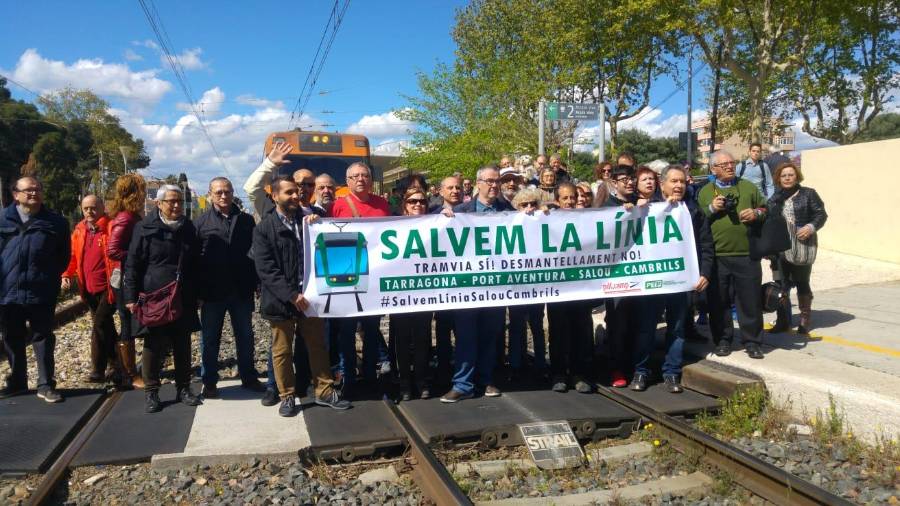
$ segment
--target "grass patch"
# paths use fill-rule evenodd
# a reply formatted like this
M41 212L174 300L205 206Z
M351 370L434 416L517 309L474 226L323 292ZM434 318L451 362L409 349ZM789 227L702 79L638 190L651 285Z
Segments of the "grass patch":
M697 427L705 432L726 438L748 437L757 434L767 436L783 436L790 419L789 410L786 406L777 405L773 402L764 387L760 386L753 387L737 392L724 400L721 412L717 415L712 415L706 412L701 413L696 420Z

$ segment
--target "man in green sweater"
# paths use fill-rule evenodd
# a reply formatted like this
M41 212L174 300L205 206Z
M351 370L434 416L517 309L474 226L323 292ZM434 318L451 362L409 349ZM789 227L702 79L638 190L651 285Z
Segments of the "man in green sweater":
M730 355L734 326L731 314L732 302L736 305L742 341L749 358L763 359L761 348L763 325L760 291L762 275L760 261L750 259L747 227L759 220L765 219L765 200L754 184L736 177L736 164L732 155L725 151L717 151L712 155L711 165L715 180L705 185L697 196L699 206L709 217L715 245L716 256L708 293L710 309L710 330L716 346L715 353L720 356Z

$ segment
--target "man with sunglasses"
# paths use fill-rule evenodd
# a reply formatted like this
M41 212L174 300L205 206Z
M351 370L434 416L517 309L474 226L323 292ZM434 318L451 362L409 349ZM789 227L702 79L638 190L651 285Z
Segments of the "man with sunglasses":
M27 392L26 345L29 341L27 323L32 333L30 340L37 364L38 376L37 396L49 403L62 402L62 397L55 389L54 368L55 335L52 328L57 297L61 286L61 277L70 260L69 226L65 219L43 205L43 186L34 176L24 176L15 181L12 192L15 200L0 213L0 272L5 273L0 280L0 327L3 331L3 343L11 371L5 386L0 392L0 399Z
M243 388L262 393L264 388L258 378L259 374L254 365L254 335L252 325L252 314L254 310L254 295L258 282L253 261L248 255L252 242L255 223L251 216L241 211L234 202L234 189L230 180L224 177L216 177L210 181L208 198L212 206L194 221L201 246L200 298L203 302L200 309L201 323L201 375L203 383L203 396L207 398L218 398L218 361L222 331L226 312L230 315L235 342L238 371Z

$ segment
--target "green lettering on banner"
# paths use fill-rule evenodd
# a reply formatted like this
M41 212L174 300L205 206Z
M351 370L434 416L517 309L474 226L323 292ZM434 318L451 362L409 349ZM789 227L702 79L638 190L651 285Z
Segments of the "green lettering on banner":
M381 237L381 241L388 250L382 253L382 258L385 260L391 260L396 259L399 254L399 248L393 241L397 235L397 231L388 229L382 232Z
M418 230L415 229L411 229L408 236L405 250L403 256L404 260L410 258L413 254L417 255L421 258L426 258L426 253L424 244Z
M475 235L475 255L490 255L491 251L487 246L489 242L487 235L490 231L490 227L474 227Z
M444 274L388 277L380 278L380 291L387 292L464 287L478 287L541 284L564 282L582 282L588 280L612 278L683 271L686 267L682 257L648 261L624 263L608 266L595 266L525 271L506 271L483 273Z
M505 226L498 229L497 243L495 247L495 254L499 255L504 254L525 254L525 248L524 231L522 225L513 225L511 233Z
M575 224L567 222L563 235L560 251L563 252L569 249L573 249L577 251L581 251L581 244L576 229Z
M541 232L542 240L542 252L548 253L557 252L557 248L549 243L549 224L545 223L541 225L542 234Z
M470 230L468 227L461 230L461 236L458 237L456 229L452 228L446 228L453 252L456 257L462 257L465 252L465 248Z
M439 239L438 237L439 229L430 228L431 246L431 257L438 258L447 256L447 252L440 249Z
M664 226L663 243L669 242L671 237L678 241L683 241L682 235L675 219L670 215L665 218Z
M597 229L597 250L608 249L611 247L610 243L604 242L604 222L600 221L596 223Z

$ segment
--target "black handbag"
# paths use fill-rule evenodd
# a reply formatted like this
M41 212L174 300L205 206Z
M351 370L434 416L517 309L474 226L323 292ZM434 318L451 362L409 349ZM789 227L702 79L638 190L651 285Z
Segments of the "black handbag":
M757 222L748 225L747 231L749 246L749 257L753 260L760 260L768 256L776 255L791 248L791 240L786 221L781 213L773 211L768 213L765 219L761 223Z
M763 312L768 313L775 312L788 301L788 294L779 283L773 282L767 282L762 285L761 290L761 303Z

